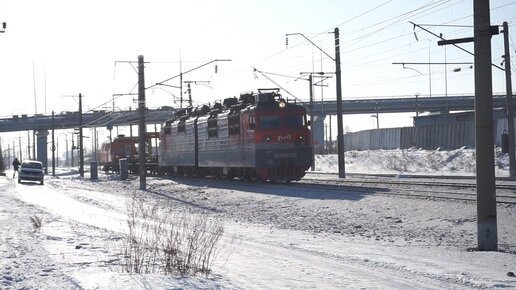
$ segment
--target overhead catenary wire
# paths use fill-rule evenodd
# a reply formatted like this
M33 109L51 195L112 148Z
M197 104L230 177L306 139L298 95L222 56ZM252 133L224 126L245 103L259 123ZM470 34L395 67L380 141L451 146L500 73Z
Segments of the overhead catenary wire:
M421 9L428 8L430 4L431 5L435 5L437 2L437 4L446 0L443 0L439 1L431 1L425 5L422 6L418 8L405 13L406 14L417 11ZM393 19L399 18L401 16L397 16L386 20L382 21L375 24L371 25L371 27L377 26L378 25L389 21ZM316 35L316 37L321 35L327 32L328 31L326 31ZM422 12L426 12L429 10L426 10ZM362 30L359 30L355 32L359 32ZM399 23L405 22L403 21L399 22L398 20ZM371 9L372 12L375 9ZM284 52L286 50L284 50L280 52ZM433 8L435 7L431 7L429 8ZM448 2L447 0L446 2ZM380 6L382 6L381 4ZM351 34L353 34L352 32ZM387 39L386 41L388 41ZM345 53L347 53L346 51Z
M386 39L382 41L379 41L373 44L369 44L353 50L343 50L343 53L347 53L369 47L373 45L378 45L386 42L391 41L397 38L400 38L400 36L394 36L396 37L391 37ZM452 6L456 5L465 1L465 0L455 3L451 4L438 10L432 11L428 15L444 9L446 9ZM447 23L451 23L461 19L472 17L474 15L470 15L463 17L440 24L441 25L447 25ZM507 7L505 6L516 4L516 2L512 2L507 4L492 8L491 10L495 10L500 8ZM394 19L395 18L391 18L391 19L384 21L379 22L370 26L373 27L381 23ZM410 33L408 33L401 35L404 36ZM370 33L371 35L375 33ZM404 23L400 23L398 24L402 24ZM349 33L352 34L354 33Z
M432 5L425 7L430 9L426 11L420 10L422 15L432 13L436 11L444 9L449 6L464 2L464 1L455 2L445 1L429 1L422 6L417 8L420 9L428 5ZM386 7L393 1L384 1L378 5L351 18L340 23L339 25L344 25L348 22L353 21L370 13L378 11L382 8ZM285 49L275 54L265 57L257 62L273 62L277 63L278 56L285 55L286 49ZM226 73L230 75L233 73L244 71L253 66L249 64L244 67ZM294 67L301 67L310 63L307 57L306 59L301 59L306 62L298 62ZM374 55L378 58L383 55L386 59L389 55L382 50L377 54ZM312 39L320 37L327 32L326 31L315 35ZM355 58L351 61L359 63L359 58ZM330 41L323 38L323 43L327 43ZM502 6L506 6L511 5L511 3L502 5ZM303 42L299 43L299 47L302 47ZM320 61L328 61L328 58ZM422 52L425 50L423 49L418 50ZM363 48L371 47L370 45ZM492 10L497 8L495 6ZM380 42L377 46L382 44ZM375 27L379 29L379 26ZM374 63L369 61L368 63ZM446 5L448 3L451 5ZM440 6L436 6L439 4Z
M284 49L282 50L277 52L271 55L265 57L259 60L254 64L248 64L236 70L232 71L232 73L242 72L242 71L247 69L247 68L255 66L258 63L260 63L269 59L277 56L286 52L289 49ZM383 6L387 4L392 1L386 1L374 8L361 13L359 17L354 17L341 23L342 24L351 21L368 14ZM331 31L332 31L335 26L334 26L330 29L328 29L320 33L315 35L314 37L310 38L312 40ZM433 0L428 3L436 2L449 1L451 0ZM425 7L430 4L426 4L421 7L417 8L412 11L416 11ZM290 49L298 46L302 44L304 42L300 42L295 45L290 47Z

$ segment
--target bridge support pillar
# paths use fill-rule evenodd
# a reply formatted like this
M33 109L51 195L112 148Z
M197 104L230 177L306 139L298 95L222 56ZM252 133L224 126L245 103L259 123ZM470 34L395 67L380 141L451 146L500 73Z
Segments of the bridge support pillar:
M45 173L48 173L47 168L48 163L47 146L47 142L48 142L47 138L49 134L49 130L38 130L36 134L37 138L37 160L43 163L43 166L45 170Z
M324 152L324 123L326 116L327 115L316 115L315 114L312 128L312 132L314 139L314 151L316 154L320 154Z

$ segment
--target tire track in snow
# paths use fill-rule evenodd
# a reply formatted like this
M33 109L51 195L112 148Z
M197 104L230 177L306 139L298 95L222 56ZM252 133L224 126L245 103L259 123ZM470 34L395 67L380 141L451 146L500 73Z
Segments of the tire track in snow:
M449 288L453 285L460 288L465 287L483 287L465 279L451 277L447 278L434 274L412 269L393 262L381 261L389 257L378 253L369 253L366 258L354 254L354 249L350 248L349 254L339 253L333 253L321 249L333 249L323 246L327 242L317 237L317 242L310 241L312 235L299 232L290 232L288 245L282 242L286 237L278 237L276 233L269 232L262 227L254 228L243 233L241 226L231 226L229 231L240 236L240 240L232 245L227 264L217 265L217 271L221 272L233 282L247 289L279 288L310 289L334 289L383 288L387 286L392 289L442 289ZM378 260L374 260L374 256L379 256ZM342 247L349 246L343 243Z
M29 204L22 202L10 194L11 190L15 186L14 181L0 178L0 187L8 190L2 190L0 197L0 221L2 228L0 242L0 255L2 259L0 262L0 289L81 289L75 280L65 274L59 269L59 265L55 264L50 255L45 249L42 244L42 235L34 231L33 227L30 221L30 217L36 216L41 217L45 221L51 220L53 216L40 210Z

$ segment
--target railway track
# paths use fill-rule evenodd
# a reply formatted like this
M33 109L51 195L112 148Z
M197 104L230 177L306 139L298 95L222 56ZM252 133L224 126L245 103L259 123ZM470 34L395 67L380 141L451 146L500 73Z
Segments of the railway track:
M476 186L473 180L469 179L449 180L445 181L436 178L432 180L408 179L395 179L384 177L374 178L350 178L342 179L327 177L329 178L314 178L307 176L300 181L292 184L292 185L300 188L336 191L342 192L343 190L357 192L363 194L383 194L412 197L432 199L442 199L466 201L476 201ZM516 181L497 181L496 187L497 203L504 204L512 204L516 205Z
M316 191L330 192L338 194L355 193L366 195L381 194L414 198L433 199L451 200L472 202L476 202L476 186L472 180L448 180L444 181L439 179L427 180L406 179L400 180L389 178L350 178L342 179L327 177L329 178L313 178L308 175L300 181L287 184L279 183L260 183L250 182L214 180L215 179L195 179L183 177L172 177L176 181L181 179L193 181L195 187L196 180L203 180L202 184L205 186L207 181L212 184L210 186L239 189L244 189L248 187L250 191L256 190L260 188L264 188L279 187L287 189L286 192L294 189L298 189L302 192L313 191L308 194L311 196L317 195ZM516 205L516 182L501 181L496 185L497 203L511 205Z

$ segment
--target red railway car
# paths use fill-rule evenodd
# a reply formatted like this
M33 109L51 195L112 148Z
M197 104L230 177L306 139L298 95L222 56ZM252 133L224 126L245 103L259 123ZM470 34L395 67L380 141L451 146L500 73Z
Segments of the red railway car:
M123 135L119 135L111 141L107 141L102 143L99 153L99 165L101 165L104 171L119 171L119 160L127 157L129 169L132 173L137 173L139 168L138 166L139 162L138 137L127 137ZM151 138L158 138L160 134L154 133L147 133L145 155L146 153L146 169L154 171L157 164L157 159L156 154L153 154Z
M161 173L224 177L229 179L236 177L247 180L291 181L301 179L311 164L312 148L310 142L310 132L306 118L306 109L302 106L287 102L282 98L277 89L260 90L256 93L242 93L239 99L235 98L225 99L223 103L217 103L212 107L205 106L179 111L174 117L163 124L160 136L158 170Z

